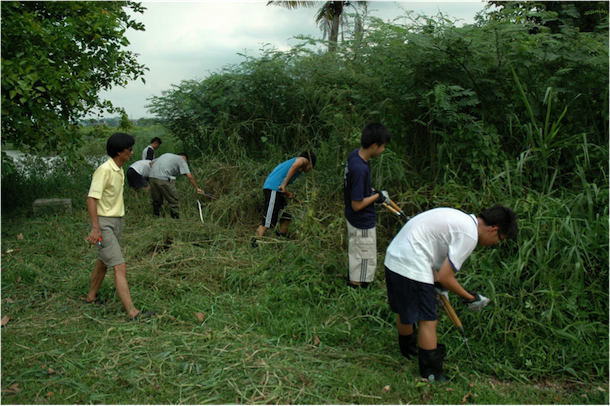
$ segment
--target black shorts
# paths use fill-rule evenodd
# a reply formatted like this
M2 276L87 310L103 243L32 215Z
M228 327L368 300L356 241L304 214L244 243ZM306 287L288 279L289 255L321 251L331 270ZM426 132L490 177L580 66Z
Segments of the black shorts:
M392 311L400 315L401 324L414 324L420 320L425 321L433 321L438 320L438 314L436 308L436 293L434 285L415 281L398 274L385 267L386 283L389 304Z
M269 229L275 227L279 217L282 222L291 220L291 215L284 210L287 205L287 201L284 195L280 192L268 189L264 189L265 202L264 207L262 225L263 226Z
M131 167L127 169L127 174L126 174L129 186L135 189L144 188L149 186L146 180L136 171L132 168Z

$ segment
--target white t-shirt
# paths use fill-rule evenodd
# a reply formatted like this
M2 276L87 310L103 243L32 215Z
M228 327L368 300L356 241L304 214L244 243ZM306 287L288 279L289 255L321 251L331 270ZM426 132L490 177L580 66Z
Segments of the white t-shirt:
M130 165L130 168L132 168L139 174L144 178L148 178L150 174L151 169L150 165L151 161L149 160L139 160Z
M450 261L455 271L459 271L463 263L472 253L478 242L477 218L474 214L469 215L459 210L450 208L436 208L419 214L406 223L387 248L384 265L392 271L413 280L425 283L434 284L433 272L440 269L446 258Z

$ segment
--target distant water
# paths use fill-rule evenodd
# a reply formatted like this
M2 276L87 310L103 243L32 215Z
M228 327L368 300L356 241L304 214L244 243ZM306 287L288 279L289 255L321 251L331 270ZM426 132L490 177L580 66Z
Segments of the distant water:
M2 150L2 152L7 154L13 161L17 169L21 172L27 173L27 170L25 166L25 162L42 161L51 169L56 162L62 158L59 156L54 156L40 157L33 155L27 154L20 151L14 150ZM85 158L88 162L96 166L97 166L106 161L109 158L106 156L90 156Z
M6 153L9 156L15 160L25 156L26 154L23 153L23 152L15 150L3 150L2 152Z

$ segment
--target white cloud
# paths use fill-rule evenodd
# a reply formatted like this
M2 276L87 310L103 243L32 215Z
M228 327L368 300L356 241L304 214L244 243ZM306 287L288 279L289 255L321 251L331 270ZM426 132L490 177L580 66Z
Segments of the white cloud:
M151 70L145 74L146 84L139 81L130 82L126 88L115 88L108 92L102 92L102 97L112 101L115 106L125 108L131 118L150 116L144 107L148 97L161 95L161 91L170 89L172 84L178 84L183 80L208 77L209 73L218 71L224 66L241 62L243 58L236 54L245 52L256 57L264 44L270 44L280 50L285 50L299 42L291 38L302 34L321 39L321 34L314 21L315 8L290 10L276 6L267 6L265 1L238 1L158 2L142 2L147 9L143 14L136 14L134 19L145 24L146 32L128 31L126 35L131 43L129 49L141 56L137 59ZM439 2L370 1L368 6L369 14L387 21L405 14L404 10L412 10L417 14L436 15L439 11L466 22L472 22L476 13L482 10L485 4L479 0L457 1Z

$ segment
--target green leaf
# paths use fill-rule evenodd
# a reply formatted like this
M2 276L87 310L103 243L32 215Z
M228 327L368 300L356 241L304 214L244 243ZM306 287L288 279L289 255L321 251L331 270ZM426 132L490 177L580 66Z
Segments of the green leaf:
M20 118L13 121L3 120L0 125L3 139L9 139L16 145L35 147L42 142L36 134L45 134L42 148L51 145L57 150L70 151L74 142L59 135L68 130L72 122L105 102L100 97L100 92L138 79L144 75L145 67L137 62L136 55L121 45L121 39L125 38L129 31L144 28L132 22L128 9L137 13L141 6L130 2L97 2L89 4L82 2L1 2L2 27L0 31L2 47L3 86L5 98L18 99L20 103L5 103L2 107L7 116ZM94 42L86 33L93 27L100 38ZM87 52L80 51L85 43Z

